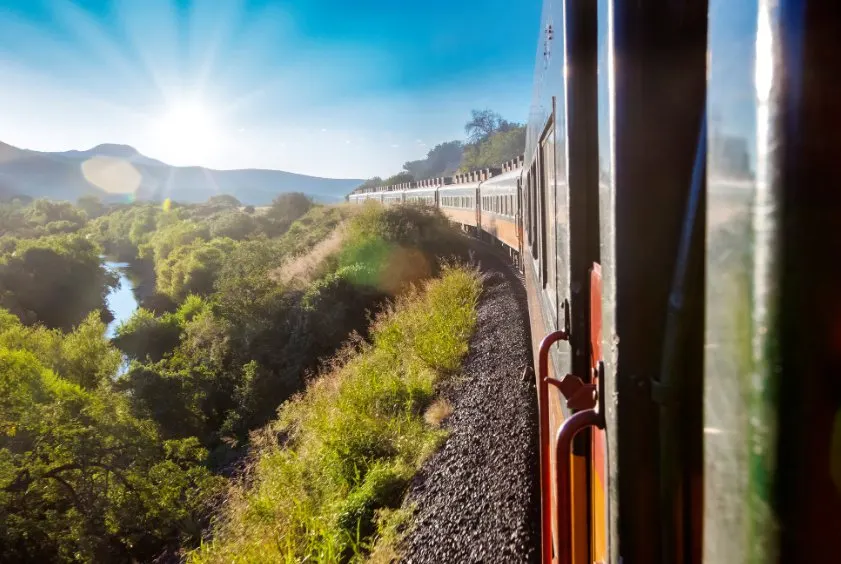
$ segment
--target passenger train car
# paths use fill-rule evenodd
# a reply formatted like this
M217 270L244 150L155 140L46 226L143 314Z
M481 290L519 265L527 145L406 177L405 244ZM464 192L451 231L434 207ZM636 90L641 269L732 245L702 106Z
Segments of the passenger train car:
M525 155L497 170L478 171L446 179L351 194L350 202L376 199L385 203L422 199L464 227L509 248L525 275L533 340L540 426L542 562L723 563L824 561L838 555L835 546L841 527L841 241L836 224L841 213L841 85L835 60L841 51L841 3L800 0L695 1L544 0Z

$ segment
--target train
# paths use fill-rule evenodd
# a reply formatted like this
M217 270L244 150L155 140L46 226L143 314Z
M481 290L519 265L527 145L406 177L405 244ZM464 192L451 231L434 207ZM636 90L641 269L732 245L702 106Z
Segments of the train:
M840 170L841 86L834 58L841 52L841 3L812 0L649 0L543 0L524 155L496 168L351 193L348 201L421 202L438 207L453 222L506 248L525 277L534 353L540 441L542 563L733 563L823 561L838 554L834 544L841 529L841 241L836 224L841 210Z

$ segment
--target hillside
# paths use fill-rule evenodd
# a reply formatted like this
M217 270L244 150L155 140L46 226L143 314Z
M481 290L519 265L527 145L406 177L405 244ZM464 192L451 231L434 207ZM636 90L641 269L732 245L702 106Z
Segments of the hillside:
M220 193L233 195L245 204L268 205L278 193L295 191L304 193L319 201L327 203L340 201L345 194L363 181L354 179L333 179L316 177L275 170L250 169L238 170L217 170L200 167L177 167L146 157L129 146L108 144L95 147L85 151L43 152L22 149L0 142L0 193L74 201L81 195L94 194L107 199L110 193L120 197L130 194L140 200L159 200L170 198L183 202L201 202Z

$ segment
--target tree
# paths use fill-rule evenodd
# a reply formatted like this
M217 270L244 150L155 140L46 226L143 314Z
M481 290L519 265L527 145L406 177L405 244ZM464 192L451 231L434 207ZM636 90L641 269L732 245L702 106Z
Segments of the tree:
M525 138L526 130L525 126L514 126L505 131L497 131L484 141L466 146L464 153L460 170L466 172L480 168L497 166L522 154L525 148Z
M194 439L162 441L153 423L134 418L124 399L106 390L88 391L59 377L42 365L32 353L0 348L0 522L0 561L150 561L165 547L186 538L196 542L202 529L204 504L220 487L223 479L212 476L202 465L207 454Z
M166 258L156 263L156 282L158 292L166 295L176 302L183 300L188 294L209 295L213 290L214 283L222 265L230 255L236 244L231 238L217 238L209 241L205 241L200 239L186 245L176 247Z
M78 207L85 211L89 219L94 219L99 217L105 213L106 209L99 198L94 195L85 195L78 198L77 203Z
M402 167L417 180L442 176L450 174L457 170L462 157L463 145L461 141L456 140L438 144L426 154L428 156L424 159L406 162Z
M226 194L221 194L210 197L207 201L205 205L220 208L238 208L242 206L242 203L234 196Z
M276 236L281 235L286 232L293 222L305 214L315 205L311 198L302 193L285 193L277 196L273 201L271 205L262 218L264 229L269 236Z
M247 213L234 209L217 214L209 219L210 227L210 236L214 238L219 237L227 237L236 240L244 239L251 235L257 228L257 224L253 217Z
M506 131L511 128L511 124L502 118L499 114L488 109L483 110L471 110L471 118L465 125L465 131L471 143L478 143L487 139L494 133L501 130Z
M87 219L85 212L68 202L59 202L43 199L37 199L26 210L26 216L28 221L40 225L46 225L52 222L67 221L74 225L76 229L80 228L86 223Z
M383 185L383 181L381 177L376 176L367 180L357 187L357 189L361 189L376 188Z
M414 177L408 172L404 171L387 178L383 183L383 185L388 186L392 185L405 183L414 181Z
M4 307L16 314L26 323L41 322L49 327L68 330L80 323L91 311L104 309L105 294L118 283L118 278L101 265L98 250L91 242L78 235L67 235L20 241L10 255L0 258L0 307Z
M128 320L117 328L117 333L113 341L116 346L131 358L142 361L149 359L157 361L170 352L178 345L181 329L177 318L172 314L166 314L157 318L152 312L140 307Z

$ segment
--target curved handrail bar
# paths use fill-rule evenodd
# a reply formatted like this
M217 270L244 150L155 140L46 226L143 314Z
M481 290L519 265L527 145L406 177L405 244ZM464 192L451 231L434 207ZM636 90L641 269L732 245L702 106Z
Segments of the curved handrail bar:
M549 351L552 345L559 341L568 340L568 334L564 331L554 331L546 336L540 343L538 358L538 403L541 489L541 512L542 558L543 564L551 564L552 558L551 498L550 494L551 472L549 446L549 434L548 391L549 387L548 374L548 361Z
M571 510L572 494L570 458L572 442L576 434L585 428L590 426L603 427L603 417L594 409L587 409L574 414L563 422L558 431L556 441L556 478L555 485L557 493L558 550L558 564L572 564L572 519Z

